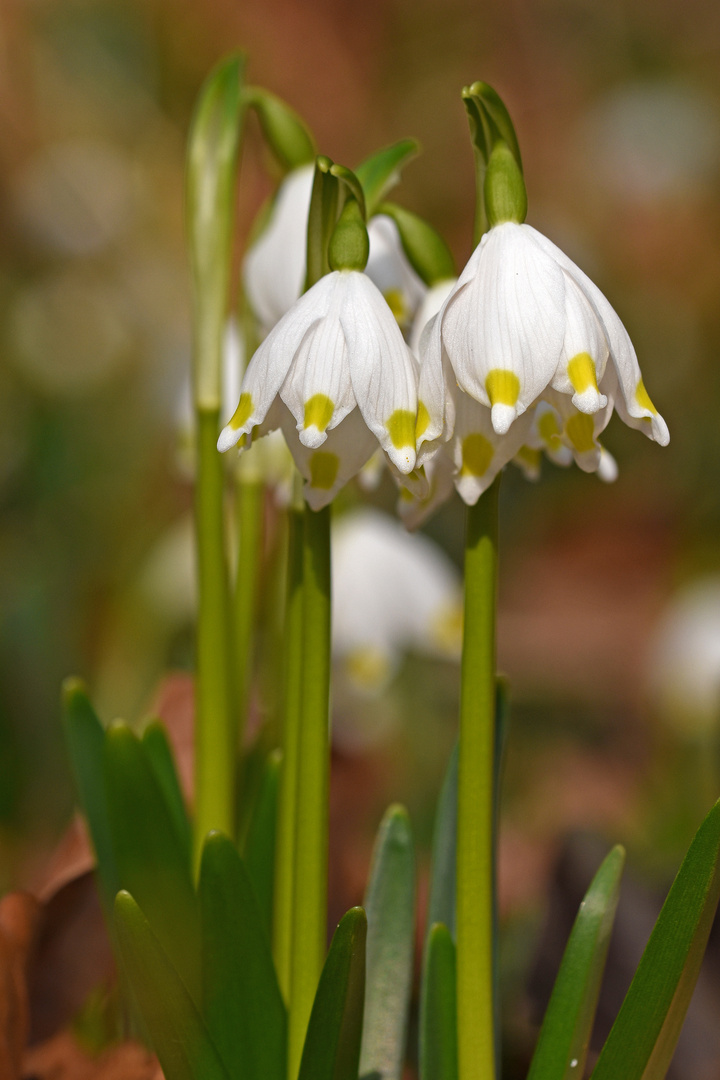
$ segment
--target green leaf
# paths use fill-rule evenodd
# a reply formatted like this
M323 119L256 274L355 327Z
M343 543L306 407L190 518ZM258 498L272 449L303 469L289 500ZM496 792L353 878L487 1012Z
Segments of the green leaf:
M176 769L173 753L164 727L158 719L150 722L143 732L142 742L146 755L163 794L168 811L174 823L181 841L187 849L188 865L192 861L192 841L190 824Z
M167 1080L229 1080L229 1074L225 1069L202 1019L180 976L169 960L141 909L129 893L122 890L115 900L115 929L123 965L154 1048Z
M279 989L266 932L250 878L232 841L219 833L211 833L206 840L202 855L199 890L202 931L203 1015L229 1074L248 1080L284 1080L287 1067L287 1026L285 1006Z
M247 87L243 95L245 103L255 109L265 139L284 170L289 171L313 162L316 152L313 138L308 128L298 114L283 101L262 87Z
M458 747L456 742L449 759L437 807L433 836L430 887L426 934L435 923L443 923L454 937L455 931L456 909L456 863L458 776Z
M697 832L663 906L622 1006L592 1074L593 1080L662 1080L666 1075L696 982L720 893L720 800L711 810Z
M416 139L404 139L373 154L358 166L354 171L362 186L365 196L367 218L372 215L389 190L399 182L401 168L420 152L420 146Z
M272 927L275 848L278 788L281 752L275 751L267 757L260 788L244 844L244 861L256 895L266 932L269 941Z
M321 975L312 1010L303 1051L298 1080L357 1080L363 1021L363 1008L365 992L365 958L367 923L364 909L356 907L347 912L336 929Z
M619 887L625 856L623 848L617 845L608 854L596 874L581 905L572 929L544 1019L527 1080L572 1080L583 1075L619 893Z
M426 285L430 287L442 281L456 277L456 269L454 259L448 246L437 231L419 216L394 203L384 201L378 208L378 213L387 215L393 220L398 230L403 250L411 266Z
M80 804L87 821L97 861L101 893L107 914L110 919L115 896L120 887L120 880L116 863L104 781L103 764L105 732L89 700L83 684L78 678L66 679L63 685L63 714L65 737Z
M160 786L142 743L127 725L117 721L107 730L105 740L104 769L112 837L121 887L132 893L141 907L169 958L195 1000L199 1000L200 984L199 920L187 849L180 839Z
M426 943L421 992L420 1041L420 1080L458 1080L458 1071L456 984L456 947L449 929L444 924L436 923L430 929Z
M385 1080L399 1080L403 1067L413 967L415 879L414 852L409 819L404 807L391 806L386 813L378 831L366 901L368 927L367 940L367 968L363 1033L359 1075Z

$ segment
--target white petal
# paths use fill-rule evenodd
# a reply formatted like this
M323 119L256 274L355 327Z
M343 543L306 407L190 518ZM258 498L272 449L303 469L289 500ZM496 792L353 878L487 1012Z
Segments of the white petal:
M455 465L448 444L443 444L435 455L424 467L428 485L427 491L421 495L416 495L406 487L401 487L397 507L398 512L408 530L414 530L432 515L453 493Z
M345 294L345 276L335 272L321 279L314 288L329 297L326 315L310 329L295 352L292 365L280 390L281 397L294 416L301 441L308 447L317 448L325 441L327 432L337 425L356 405L351 382L344 334L339 318Z
M463 501L473 506L480 496L491 484L499 472L515 455L526 441L532 421L532 413L527 413L515 423L507 434L499 435L494 428L490 410L462 392L458 396L455 433L452 444L456 470L455 485Z
M619 472L617 462L613 455L603 446L601 446L600 460L598 465L597 472L599 479L606 483L614 483L617 479Z
M544 254L526 236L521 225L507 222L493 228L484 237L460 278L456 290L447 303L442 319L442 338L460 387L477 401L487 406L498 405L493 414L493 423L497 433L504 433L516 417L532 405L554 376L563 342L565 318L563 274L555 261ZM502 373L500 387L491 392L496 371Z
M306 242L308 213L314 174L314 165L306 165L289 173L278 189L267 225L256 242L250 248L245 259L243 273L245 291L252 307L266 333L279 321L301 294L306 272Z
M560 360L552 385L555 390L572 396L573 405L581 412L592 414L605 407L607 400L599 391L598 384L604 374L608 355L608 349L603 330L593 308L571 276L565 274L565 308L566 318L564 339Z
M369 255L365 273L382 293L395 315L397 321L403 327L409 325L427 290L423 282L411 266L403 250L397 227L392 219L385 215L376 215L368 222Z
M420 343L420 369L418 389L418 416L416 430L418 461L421 465L431 458L439 446L450 438L454 429L455 413L454 399L456 388L455 378L442 345L441 332L441 312L430 320L423 331Z
M417 411L417 380L414 363L394 317L378 290L365 275L355 272L346 272L346 294L340 316L348 351L348 361L354 394L365 422L395 465L403 473L411 472L415 464L415 426Z
M227 450L264 420L266 413L279 391L291 366L293 359L305 336L327 313L333 294L332 283L324 278L293 305L258 348L248 364L242 384L240 402L234 416L221 433L217 448Z
M283 432L298 469L306 480L303 491L304 497L313 510L317 510L329 504L338 492L362 467L369 460L377 446L376 440L367 427L358 409L354 409L343 422L331 431L320 449L310 449L301 443L291 414L286 410L282 425Z
M558 248L547 238L529 226L523 226L533 238L540 249L552 256L575 281L592 305L601 322L617 374L621 392L616 405L621 416L625 422L644 431L648 436L661 445L667 445L669 438L667 425L650 401L645 390L637 357L629 335L616 312L597 286Z
M452 278L438 282L429 289L416 313L409 339L409 345L415 356L420 357L420 340L426 326L435 315L439 312L457 284L457 279Z

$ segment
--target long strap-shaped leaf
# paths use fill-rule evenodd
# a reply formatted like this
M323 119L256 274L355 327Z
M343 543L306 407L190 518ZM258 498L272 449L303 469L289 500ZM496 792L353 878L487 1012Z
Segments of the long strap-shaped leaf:
M357 907L347 912L336 929L322 972L312 1010L303 1051L298 1080L357 1080L363 1017L363 1008L365 989L365 957L367 922L364 909Z
M270 754L266 761L258 795L249 824L243 851L245 865L256 895L268 938L270 938L273 916L273 902L276 828L280 761L280 755L277 751Z
M143 731L142 740L143 748L163 794L168 811L176 827L179 837L187 852L188 866L192 857L192 847L191 828L173 754L166 731L161 721L153 719Z
M456 953L455 944L448 928L442 924L437 923L431 927L426 943L421 996L420 1041L420 1080L457 1080L458 1073L456 985Z
M698 975L720 892L720 801L706 817L695 836L661 911L622 1006L592 1074L594 1080L663 1080L670 1063Z
M194 999L200 1001L200 939L198 911L186 846L181 839L159 783L141 742L126 725L116 722L106 731L104 751L105 783L114 850L121 886L135 897L167 954Z
M401 1080L404 1059L413 965L414 925L414 853L409 818L403 806L392 806L387 810L378 832L366 902L368 925L366 994L360 1069L360 1077L371 1077L375 1080Z
M433 837L430 888L426 935L435 923L443 923L455 938L457 817L458 764L458 747L456 742L449 759L437 806Z
M143 913L129 893L120 891L115 902L115 928L123 965L165 1076L166 1080L230 1080L200 1015L179 975L168 959Z
M92 706L80 679L72 678L63 683L63 714L65 738L80 804L87 821L97 861L101 893L107 916L111 919L114 898L121 885L116 864L104 782L103 765L105 732Z
M596 874L584 898L572 929L544 1019L527 1080L572 1080L583 1075L619 892L620 879L624 863L624 850L617 845L606 857Z
M287 1068L286 1055L287 1025L285 1008L279 988L270 950L269 940L249 876L232 841L219 833L209 833L203 849L199 885L202 931L203 1015L229 1075L247 1080L284 1080Z

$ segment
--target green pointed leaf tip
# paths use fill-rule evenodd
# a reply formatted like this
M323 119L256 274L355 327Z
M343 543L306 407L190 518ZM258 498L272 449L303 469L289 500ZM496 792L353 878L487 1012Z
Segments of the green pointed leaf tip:
M620 880L624 864L625 853L622 847L616 845L606 857L596 874L578 911L564 954L545 1016L527 1080L572 1080L583 1076L619 893Z
M387 193L399 182L402 167L419 154L421 148L417 140L408 138L377 151L360 164L354 171L362 186L365 196L368 217L372 215Z
M165 951L192 994L199 993L200 980L199 919L187 848L182 842L142 743L126 724L116 721L106 732L104 751L104 772L111 832L120 882L137 900Z
M336 929L322 972L313 1006L302 1056L298 1080L358 1080L358 1071L363 1023L363 1012L365 992L365 961L367 922L364 909L358 907L348 910Z
M331 237L328 252L328 262L332 271L351 271L362 272L367 264L369 253L369 239L361 209L356 199L351 197L347 200Z
M310 163L314 160L316 152L314 140L308 128L298 114L277 96L260 87L253 86L246 89L243 95L245 103L255 110L264 136L270 148L284 170L289 171Z
M662 908L630 987L592 1074L593 1080L663 1080L667 1072L696 982L720 894L720 800L710 811L695 836Z
M229 1074L225 1069L199 1012L179 975L168 959L143 912L128 891L120 891L114 903L115 930L122 963L166 1080L229 1080Z
M430 287L441 281L456 277L456 269L454 260L449 248L440 235L430 225L417 215L393 203L381 203L377 212L388 216L395 222L405 254L413 268L426 285Z
M378 830L366 900L368 925L365 1012L360 1067L361 1076L378 1076L385 1080L399 1080L403 1068L414 959L415 858L409 817L404 807L395 804L388 809Z
M196 405L206 409L219 408L221 401L221 359L229 290L235 203L235 186L243 116L242 86L245 58L236 54L221 62L208 77L201 90L189 133L186 178L186 212L194 297L194 384Z
M522 174L510 149L505 141L499 139L495 144L491 153L484 179L484 198L488 222L491 227L504 222L524 223L527 212L527 195Z
M109 919L115 895L120 887L120 883L113 845L103 771L105 731L90 702L84 683L78 678L72 677L64 681L62 687L63 722L66 745L80 805L87 822L96 859L103 903Z
M199 885L202 933L203 981L203 1015L229 1075L249 1080L284 1080L287 1054L287 1024L285 1008L277 981L266 930L248 873L232 841L218 832L208 834L203 848Z
M455 944L448 928L440 923L434 923L430 929L426 943L421 990L420 1043L420 1080L457 1080L458 1074L456 979L456 953Z

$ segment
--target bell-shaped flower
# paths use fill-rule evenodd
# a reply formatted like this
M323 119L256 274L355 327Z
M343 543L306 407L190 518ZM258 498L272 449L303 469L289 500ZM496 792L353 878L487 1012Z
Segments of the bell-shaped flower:
M366 508L343 515L333 528L332 562L333 582L333 655L343 666L355 686L369 694L382 689L397 668L403 654L411 651L434 656L457 659L460 651L462 599L457 570L444 552L429 537L409 535L395 519L375 509Z
M491 410L492 426L497 434L507 433L514 421L552 389L565 396L578 413L591 416L607 407L607 394L600 384L609 370L619 389L615 403L622 418L664 446L669 440L667 426L654 407L644 387L635 351L623 324L604 296L567 256L529 225L504 220L484 235L439 314L432 332L426 331L429 360L427 366L428 402L421 391L420 399L431 420L419 442L442 438L443 384L456 380L461 390Z
M413 360L390 309L368 277L358 271L346 270L327 274L302 296L278 323L252 357L243 380L238 407L219 437L218 447L222 452L239 443L243 449L254 436L283 423L281 410L269 411L278 398L292 415L300 445L318 456L308 459L306 473L319 468L320 454L325 455L321 471L326 492L333 490L336 482L351 466L356 473L379 445L401 474L411 474L415 465L415 429L417 406L416 374Z
M301 296L305 280L308 216L313 184L314 166L308 165L290 171L280 184L261 232L249 248L244 261L243 272L244 288L263 335L267 334ZM411 324L427 290L404 253L397 227L391 218L385 215L376 215L368 221L369 256L365 272L381 292L403 330Z

